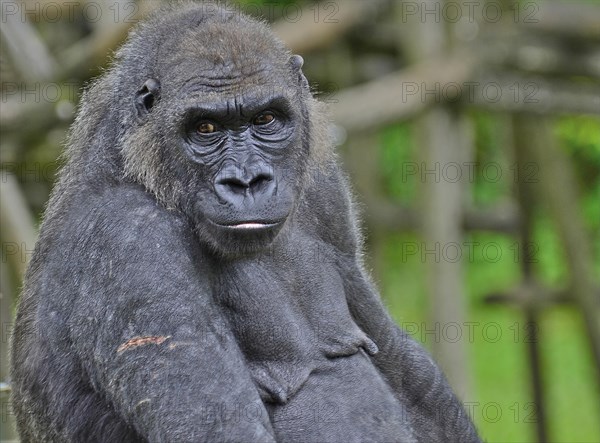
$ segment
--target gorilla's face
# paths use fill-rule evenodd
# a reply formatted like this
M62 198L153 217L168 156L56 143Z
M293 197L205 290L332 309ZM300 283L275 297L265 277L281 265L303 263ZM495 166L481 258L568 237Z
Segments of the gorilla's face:
M163 160L171 163L171 169L179 179L180 208L192 219L201 240L224 255L253 253L270 245L292 213L301 189L302 176L308 155L303 138L299 83L291 84L293 66L276 67L264 65L248 70L248 62L243 72L222 63L201 69L206 60L192 64L186 59L170 75L172 80L168 83L161 79L149 79L138 93L137 105L141 113L152 111L156 124L162 126ZM195 72L192 78L179 77L181 72ZM156 121L156 116L163 116L161 121Z
M204 185L190 192L194 192L196 222L202 225L201 230L208 234L219 249L241 251L253 250L269 244L277 234L292 211L295 199L298 167L293 151L301 148L298 138L297 119L289 99L271 92L267 94L241 95L199 101L185 110L181 128L181 148L190 161L194 163L201 173Z

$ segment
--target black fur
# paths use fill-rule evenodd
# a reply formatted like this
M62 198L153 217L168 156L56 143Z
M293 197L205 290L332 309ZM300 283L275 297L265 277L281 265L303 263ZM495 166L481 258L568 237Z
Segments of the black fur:
M187 4L164 10L134 31L110 68L86 93L70 136L66 165L49 204L19 306L12 347L13 402L22 441L315 441L420 441L424 442L479 441L474 428L430 356L391 321L361 264L360 237L348 189L327 136L327 125L321 105L312 97L301 70L302 58L290 54L262 23L207 5Z

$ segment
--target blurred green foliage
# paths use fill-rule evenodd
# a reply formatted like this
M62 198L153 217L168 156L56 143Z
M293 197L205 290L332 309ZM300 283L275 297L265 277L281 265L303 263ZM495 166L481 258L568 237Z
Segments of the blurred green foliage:
M517 239L510 235L486 232L469 232L464 241L482 245L495 244L502 255L497 259L475 251L471 258L463 261L472 335L469 348L474 377L475 396L467 405L484 439L491 442L522 442L535 440L535 412L531 403L527 346L528 336L520 309L511 306L486 304L483 299L487 294L507 291L519 284L521 277L517 256ZM543 370L550 438L558 442L600 442L600 404L593 365L581 316L575 306L561 304L549 306L541 312L538 332L543 362ZM417 233L403 233L386 236L379 284L382 294L396 321L410 331L417 330L415 337L430 348L433 335L426 333L424 323L428 318L425 264L420 254L408 254L405 245L421 241ZM582 213L595 245L595 276L600 278L600 119L591 117L565 117L556 120L555 133L574 164L582 193L581 203ZM380 132L380 168L383 188L390 198L403 203L415 203L419 176L401 173L402 166L418 158L410 123L403 123L386 128ZM562 287L568 277L563 251L553 223L541 210L535 221L533 242L536 246L535 273L544 284ZM482 112L472 113L476 140L476 160L479 165L495 162L503 166L502 171L511 171L504 144L502 120L499 116ZM512 176L496 181L486 180L479 170L472 186L473 200L480 205L496 203L511 196Z

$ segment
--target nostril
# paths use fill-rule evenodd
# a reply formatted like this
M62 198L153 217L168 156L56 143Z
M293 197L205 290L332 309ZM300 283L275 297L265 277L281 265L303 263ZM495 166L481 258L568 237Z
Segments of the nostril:
M223 178L217 181L217 185L227 188L236 193L243 192L248 189L249 185L243 181L235 177L229 177L227 178Z
M274 178L269 174L268 174L263 173L259 174L255 177L249 182L249 187L251 188L255 188L271 181Z

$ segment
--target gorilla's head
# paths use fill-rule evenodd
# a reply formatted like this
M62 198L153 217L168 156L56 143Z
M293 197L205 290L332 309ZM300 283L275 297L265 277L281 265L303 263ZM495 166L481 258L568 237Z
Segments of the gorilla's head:
M305 179L315 132L312 114L318 114L306 80L301 71L302 58L291 54L266 26L243 15L217 8L213 5L201 4L162 18L159 14L145 26L137 29L116 57L122 68L119 73L120 95L129 97L130 103L121 119L131 128L124 136L122 141L126 175L143 184L166 207L180 210L192 220L201 240L224 255L252 253L269 245L292 215L297 205ZM186 24L174 29L172 21Z

